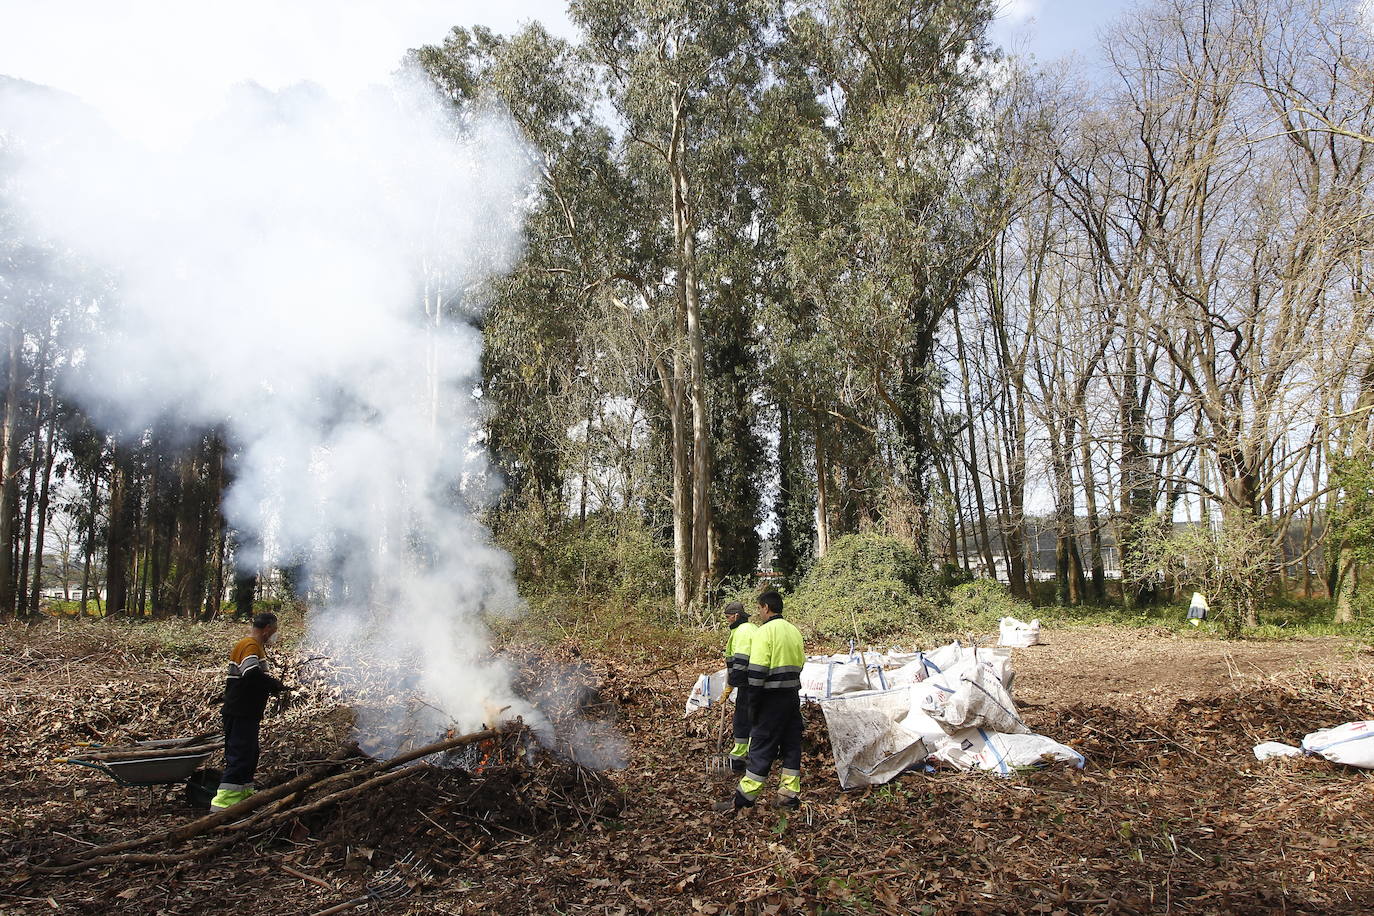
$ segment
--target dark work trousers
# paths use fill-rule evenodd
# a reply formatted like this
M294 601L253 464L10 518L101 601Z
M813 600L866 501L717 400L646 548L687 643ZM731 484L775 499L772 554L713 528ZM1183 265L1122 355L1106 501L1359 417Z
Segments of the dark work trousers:
M799 687L775 689L755 688L754 718L747 764L747 778L751 777L762 783L773 764L776 760L784 770L800 771L803 723L799 702Z
M261 719L223 714L225 742L225 765L221 785L236 786L246 786L252 783L259 758L260 749L259 738Z
M736 744L744 744L749 741L752 731L752 709L755 693L755 688L745 685L735 687L735 705L733 713L733 739Z

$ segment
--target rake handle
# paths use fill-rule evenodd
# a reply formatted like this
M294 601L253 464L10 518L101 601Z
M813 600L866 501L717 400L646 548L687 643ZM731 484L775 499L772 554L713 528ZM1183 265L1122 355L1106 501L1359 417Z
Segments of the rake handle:
M406 896L413 887L401 882L398 877L387 882L369 887L363 896L354 898L313 914L313 916L327 916L353 909L371 901L381 901Z
M318 912L313 916L327 916L353 909L372 899L368 896L358 897L353 899Z

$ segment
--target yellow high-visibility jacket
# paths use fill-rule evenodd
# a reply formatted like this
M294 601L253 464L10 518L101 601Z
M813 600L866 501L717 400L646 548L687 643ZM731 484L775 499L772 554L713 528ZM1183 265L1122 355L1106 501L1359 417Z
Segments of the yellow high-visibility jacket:
M800 689L800 673L806 661L802 637L798 629L788 621L780 617L775 617L759 625L751 637L747 670L749 685L758 689Z
M748 685L748 668L751 642L753 635L759 627L746 620L731 629L725 652L728 685L736 688Z

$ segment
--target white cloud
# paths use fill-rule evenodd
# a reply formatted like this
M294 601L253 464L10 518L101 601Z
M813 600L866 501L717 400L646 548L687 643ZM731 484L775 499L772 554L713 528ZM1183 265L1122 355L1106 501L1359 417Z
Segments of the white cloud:
M1043 0L1003 0L998 9L998 17L1013 25L1020 25L1039 14Z
M44 0L0 0L0 74L48 85L77 95L104 113L110 121L149 140L184 134L185 126L220 104L229 86L249 80L273 90L304 81L318 83L332 93L347 95L386 79L410 47L440 41L454 25L484 24L507 33L536 18L557 34L571 35L572 29L560 0L508 0L503 4L433 0L241 0L229 5L167 0Z

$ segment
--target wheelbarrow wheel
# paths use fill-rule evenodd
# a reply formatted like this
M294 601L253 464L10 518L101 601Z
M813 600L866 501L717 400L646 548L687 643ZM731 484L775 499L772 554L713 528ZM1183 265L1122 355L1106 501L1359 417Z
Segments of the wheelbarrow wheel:
M189 777L184 786L184 794L186 802L190 807L203 810L208 809L215 794L222 780L222 771L208 768L198 770Z

